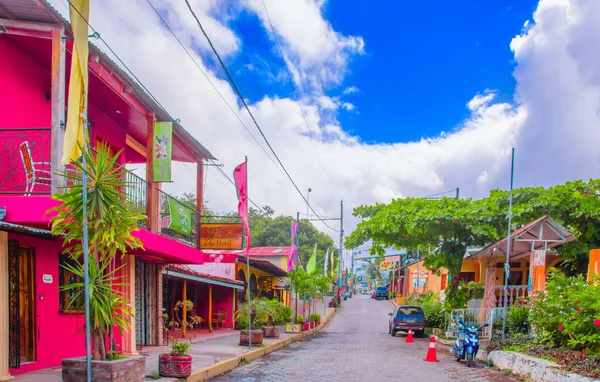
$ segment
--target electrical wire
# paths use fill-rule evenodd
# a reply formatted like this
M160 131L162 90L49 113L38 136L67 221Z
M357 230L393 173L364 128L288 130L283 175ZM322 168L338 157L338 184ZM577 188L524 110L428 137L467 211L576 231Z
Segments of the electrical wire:
M264 140L279 164L298 193L314 214L319 218L321 222L331 230L335 232L340 232L331 227L323 220L320 217L304 196L272 147L248 106L236 84L209 37L205 31L200 21L191 6L188 0L184 0L190 12L196 21L198 26L207 40L213 52L217 58L227 77L231 85L241 101Z
M302 115L305 125L307 131L310 137L322 167L333 190L340 200L342 199L334 185L325 166L317 146L313 139L313 135L309 127L304 109L300 101L300 97L298 89L295 84L292 74L288 66L281 49L277 35L274 28L264 0L261 0L272 32L277 50L283 62L291 84L293 88L297 103ZM298 77L302 87L303 89L304 87L301 76Z
M452 190L445 191L438 193L423 197L424 198L430 198L446 194L453 192L454 194L456 191L456 189L452 189Z
M140 87L144 90L161 109L166 113L166 109L164 107L152 94L141 81L110 46L90 23L71 2L70 0L66 0L86 23L93 32L93 36L97 39L103 42L106 47L119 62L135 80ZM212 159L207 159L214 165L215 165L222 175L226 177L228 181L237 187L234 182ZM241 120L214 86L207 76L207 78L213 87L240 121L243 124ZM262 212L264 212L253 200L248 197L248 200L257 208ZM246 128L251 135L251 132Z

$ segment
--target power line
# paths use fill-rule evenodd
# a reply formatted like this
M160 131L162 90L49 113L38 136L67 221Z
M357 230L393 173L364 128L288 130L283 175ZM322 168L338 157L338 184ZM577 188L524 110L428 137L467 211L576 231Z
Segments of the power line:
M133 72L124 62L118 55L110 46L101 36L100 34L79 11L71 2L70 0L66 0L69 4L79 15L94 33L94 37L98 39L103 42L108 49L119 62L136 81L141 88L153 99L156 104L166 112L166 110L162 104L158 101ZM229 178L229 177L220 167L216 166L220 173L227 178L227 180L235 186L235 182ZM248 200L257 208L262 212L262 209L252 200L248 196ZM231 109L228 103L224 100L223 96L219 93L217 89L215 88L221 97L229 107ZM208 159L212 164L216 165L213 159ZM243 123L239 118L236 113L232 110L238 119ZM215 86L209 80L212 86ZM248 129L246 130L252 135ZM261 148L263 147L259 145Z
M428 196L422 197L425 198L430 198L446 194L453 192L451 193L456 193L456 189L452 189L452 190L445 191L434 194Z
M193 63L198 68L205 78L209 83L236 118L250 135L265 154L277 168L281 171L281 170L277 164L272 158L250 130L228 102L227 101L202 68L197 62L193 56L182 42L174 32L170 26L162 16L151 2L150 0L146 0L147 2L159 18L186 53Z
M258 130L276 159L281 166L288 178L299 194L316 216L319 217L318 213L314 209L308 202L300 190L274 150L249 108L246 102L228 70L204 29L200 21L190 5L188 0L184 0L188 8L209 44L213 52L217 58L229 81ZM333 231L338 232L338 231L328 225L325 221L321 220L323 224Z
M300 101L299 91L295 84L292 74L283 55L282 51L280 47L279 40L276 33L274 28L264 0L261 0L273 35L278 52L281 57L289 79L294 91L296 97L296 101L298 105L300 110L308 133L311 139L310 139L317 153L317 155L330 184L333 190L340 200L342 199L334 185L325 166L317 146L313 140L313 136L308 124L306 117L305 112ZM301 76L297 76L303 88L302 80Z

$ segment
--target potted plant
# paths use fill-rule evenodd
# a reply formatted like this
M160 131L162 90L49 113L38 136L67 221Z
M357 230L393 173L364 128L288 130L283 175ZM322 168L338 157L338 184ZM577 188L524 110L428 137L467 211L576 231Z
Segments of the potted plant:
M311 315L311 320L315 322L317 326L321 324L321 315L319 313L315 313Z
M302 331L306 331L310 330L310 326L309 322L305 322L305 320L304 316L300 315L298 315L296 319L296 322L301 325L302 329Z
M253 345L259 345L263 343L263 331L260 329L257 330L257 323L262 322L269 322L273 315L271 306L268 299L262 298L256 298L251 300L250 307L250 317L248 317L248 303L244 303L235 313L235 318L240 328L240 345L249 345L250 342ZM251 330L242 326L244 319L251 325Z
M180 315L180 312L192 311L194 305L190 300L176 302L174 309L175 319L166 324L167 328L174 331L174 335L169 336L171 343L171 350L168 354L159 354L159 374L164 377L179 378L185 378L191 375L192 368L192 356L190 355L191 345L191 339L187 342L183 342L182 332L184 327L192 329L203 321L199 316L190 316L183 320Z
M264 338L280 338L280 330L279 326L286 322L285 319L288 317L283 317L285 308L290 309L278 300L268 300L271 307L271 314L268 319L267 324L261 327L263 334ZM291 309L290 311L290 319L291 317Z
M52 195L60 204L48 211L55 214L51 221L53 235L63 238L63 252L74 261L61 266L82 281L85 276L83 256L87 252L88 260L90 331L91 336L93 381L122 381L133 378L139 380L144 378L145 357L127 357L118 353L114 333L114 329L123 332L130 330L129 320L132 316L132 305L122 291L125 285L121 273L122 266L114 266L117 255L123 258L125 254L142 247L142 242L131 233L139 229L137 222L146 218L134 210L126 200L125 168L116 164L119 153L112 157L105 145L94 154L87 146L82 153L86 160L87 166L78 161L72 162L69 170L57 172L65 181L62 192ZM62 374L65 381L85 380L87 376L86 359L82 358L62 359ZM68 309L84 309L84 282L76 282L61 286L60 290L69 293ZM85 223L88 227L89 247L84 249L81 235ZM85 187L87 195L87 215L83 214L83 191ZM85 320L81 320L80 332L85 332ZM84 185L82 177L83 172L89 181ZM111 375L120 376L114 379Z

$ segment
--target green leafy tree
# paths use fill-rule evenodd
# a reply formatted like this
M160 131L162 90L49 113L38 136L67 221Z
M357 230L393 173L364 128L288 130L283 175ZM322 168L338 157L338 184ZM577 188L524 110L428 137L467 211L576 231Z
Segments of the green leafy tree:
M373 241L372 253L381 254L386 246L419 250L424 254L425 266L437 269L445 266L454 277L460 270L462 260L468 246L481 246L493 243L506 235L506 229L509 195L507 191L493 190L488 197L477 200L444 198L437 200L418 198L397 199L388 204L355 207L354 216L362 218L356 229L346 240L346 248L355 248L369 241ZM561 256L576 271L583 271L588 258L589 250L600 246L600 218L597 212L600 208L600 198L596 193L600 188L600 179L585 181L574 181L552 187L518 188L513 191L513 217L511 231L545 215L549 215L576 235L578 240L555 248Z
M74 260L74 265L64 265L66 269L83 279L85 275L82 258L84 250L81 238L85 219L88 223L89 243L88 247L90 315L93 356L93 360L106 360L108 355L113 354L117 351L112 330L115 326L121 330L129 330L128 318L132 316L131 302L126 299L121 290L124 285L118 271L122 267L114 267L115 256L124 256L128 251L142 247L141 241L133 236L132 232L138 230L137 222L144 219L126 199L125 168L116 164L119 152L112 158L106 148L102 148L94 154L91 150L84 150L83 154L88 162L86 168L79 162L73 162L71 170L59 173L67 180L63 192L52 197L62 203L50 211L58 213L51 219L53 235L64 237L64 252ZM79 282L62 286L61 290L71 292L68 307L80 305L84 291L84 282ZM85 186L87 190L87 215L83 215L84 202L82 193ZM89 181L84 185L82 181L83 172ZM85 330L84 321L80 330Z

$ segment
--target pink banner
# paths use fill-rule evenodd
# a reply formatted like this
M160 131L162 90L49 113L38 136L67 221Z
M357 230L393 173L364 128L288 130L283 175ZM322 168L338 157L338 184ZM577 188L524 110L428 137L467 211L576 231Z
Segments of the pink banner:
M297 247L293 244L292 244L292 248L290 254L288 262L288 272L292 271L293 269L293 262L297 251ZM291 226L291 231L292 243L294 243L295 241L295 237L297 229L297 222L292 221Z
M248 219L248 208L247 185L247 162L244 162L236 167L233 174L236 186L237 193L239 202L238 205L238 213L241 219L246 231L246 250L248 251L250 247L251 240Z

